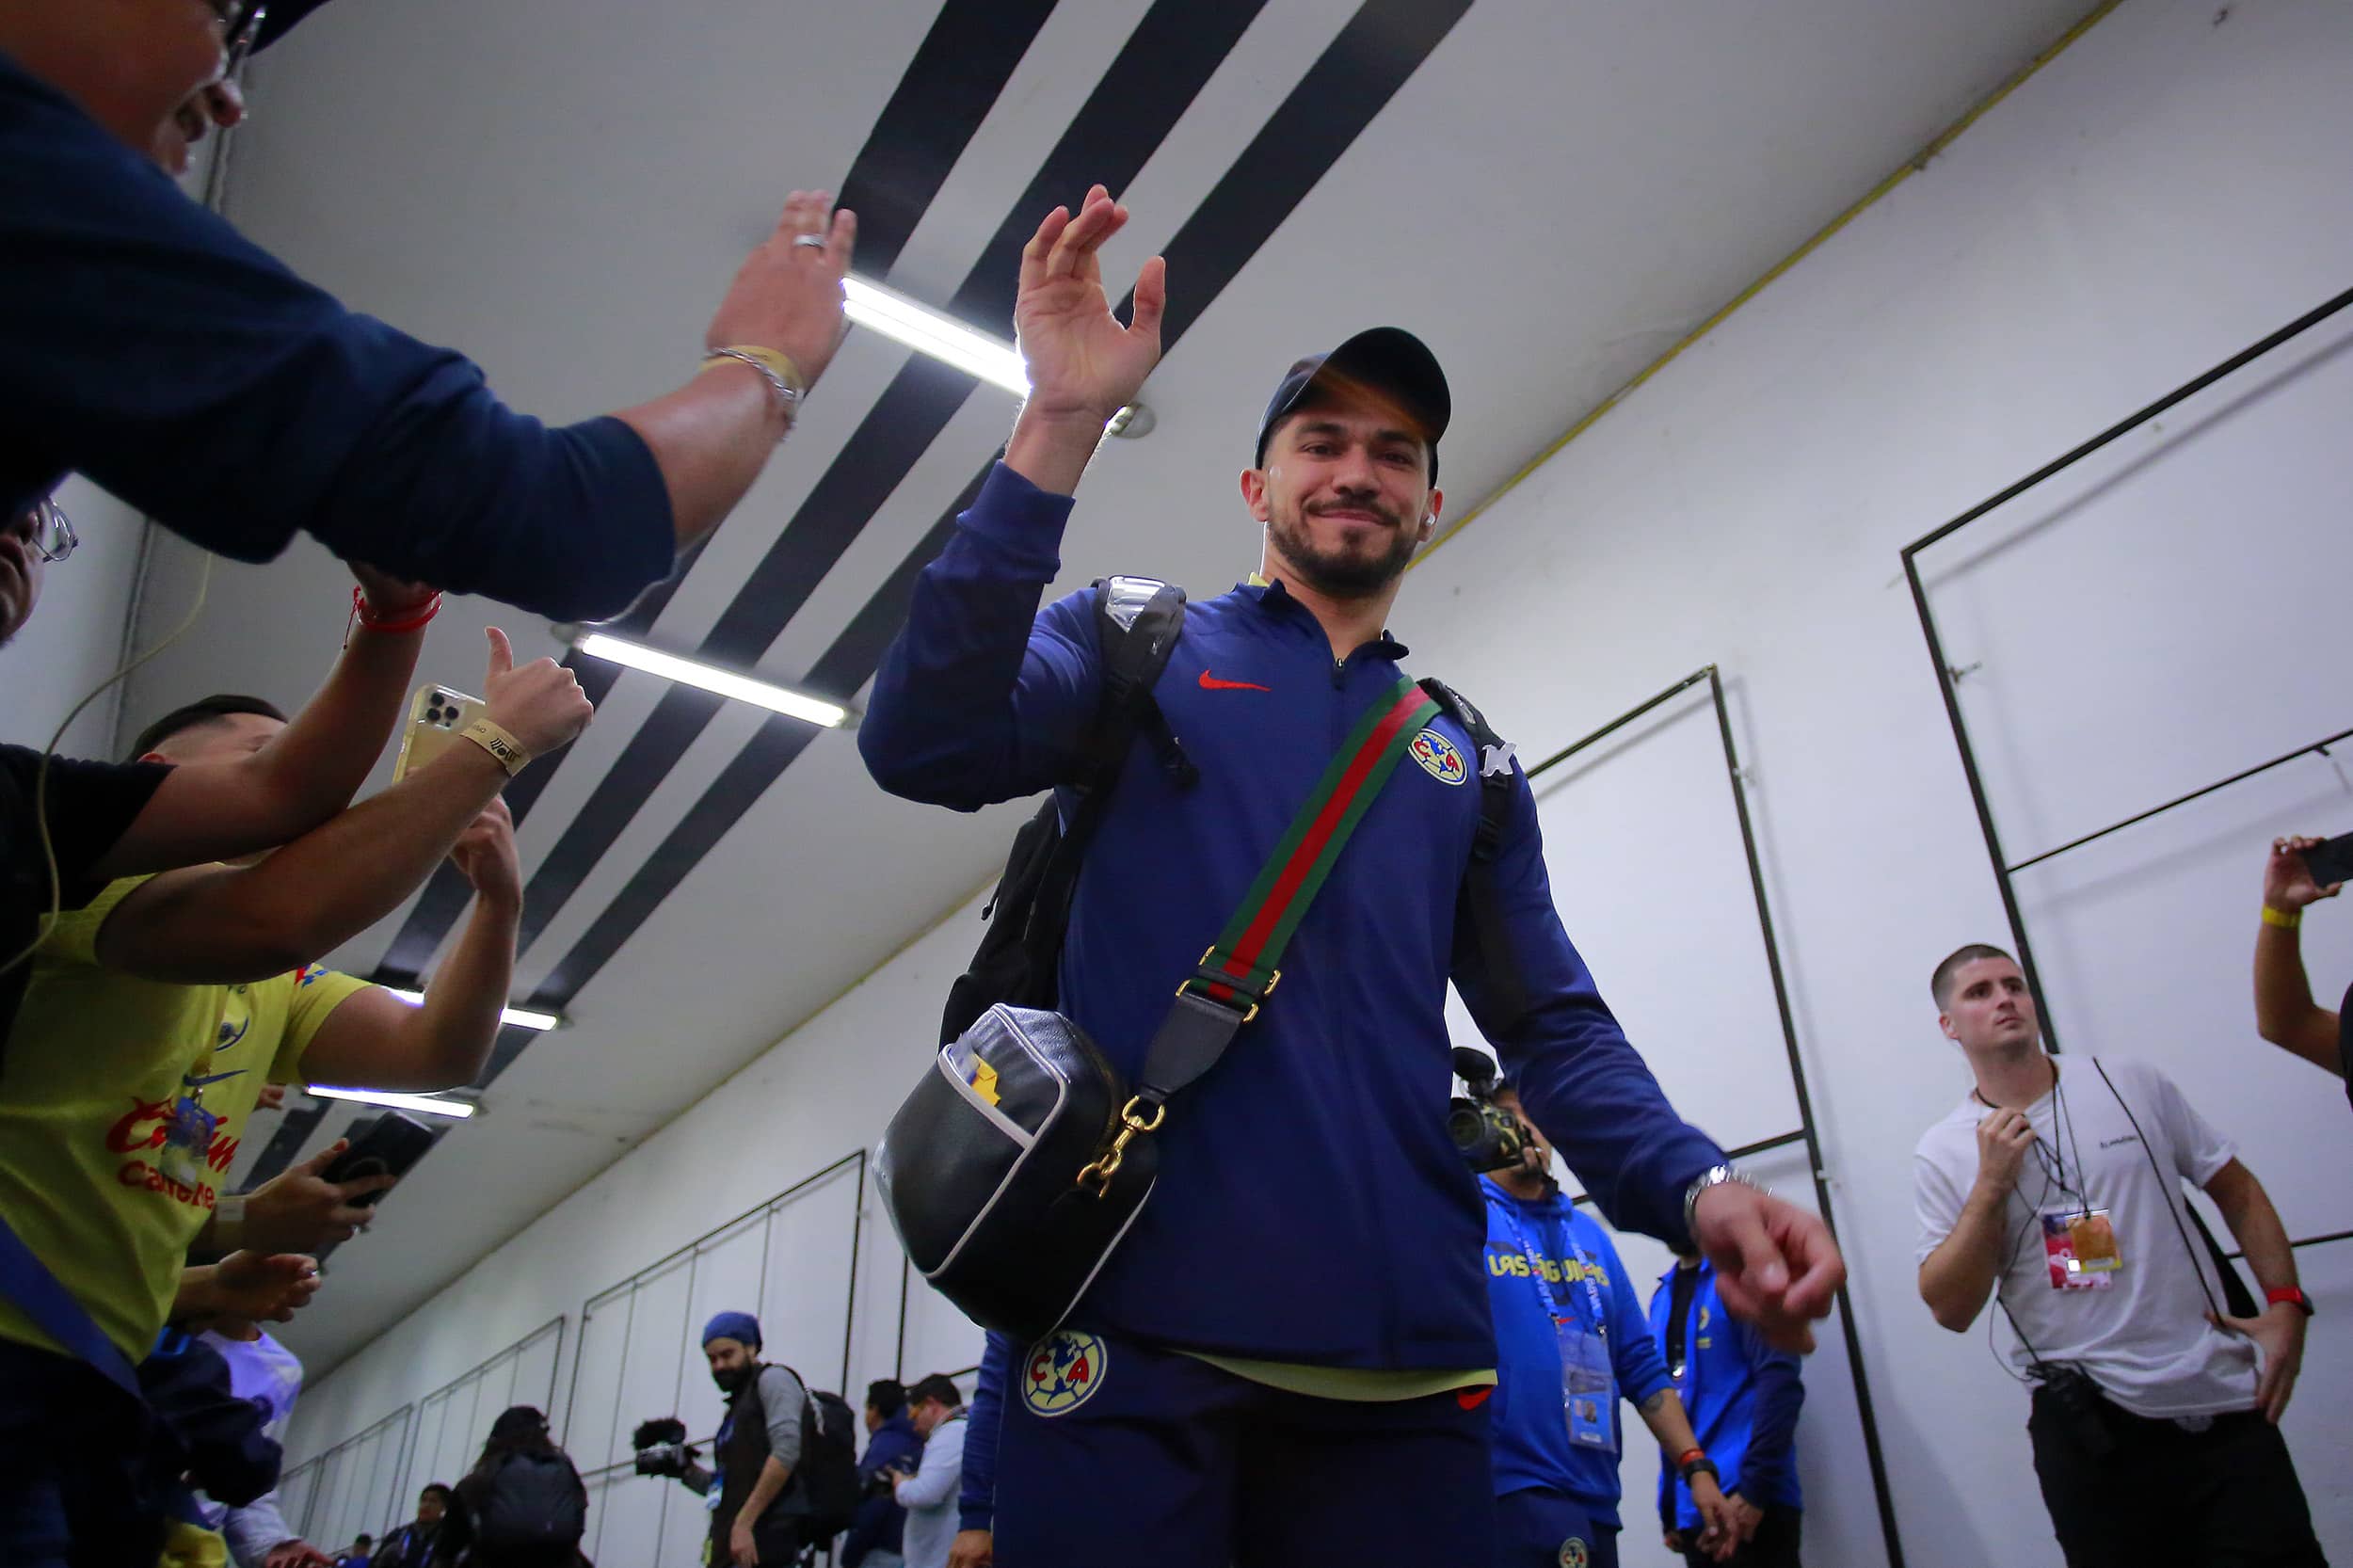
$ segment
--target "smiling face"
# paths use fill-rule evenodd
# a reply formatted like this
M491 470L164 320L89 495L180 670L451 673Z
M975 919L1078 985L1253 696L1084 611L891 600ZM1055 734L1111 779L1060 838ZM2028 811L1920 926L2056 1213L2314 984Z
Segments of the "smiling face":
M1443 496L1430 485L1429 444L1396 405L1369 389L1326 392L1285 418L1269 437L1264 465L1241 474L1241 490L1254 517L1266 526L1273 553L1303 583L1337 600L1368 599L1382 593L1403 571L1417 548L1431 536Z

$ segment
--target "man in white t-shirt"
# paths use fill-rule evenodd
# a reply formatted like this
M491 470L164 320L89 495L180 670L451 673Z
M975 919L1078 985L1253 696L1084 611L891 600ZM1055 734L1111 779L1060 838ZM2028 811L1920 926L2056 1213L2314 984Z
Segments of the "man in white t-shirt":
M2042 1048L2035 1003L2018 966L2000 949L1972 944L1945 958L1930 981L1945 1034L1961 1045L1976 1079L1972 1096L1921 1137L1914 1159L1921 1294L1943 1327L1967 1332L1993 1293L2016 1331L2009 1361L2034 1387L2029 1431L2044 1499L2070 1567L2208 1561L2264 1568L2324 1564L2305 1498L2277 1423L2294 1388L2310 1313L2283 1227L2261 1184L2162 1073L2138 1063L2071 1055L2063 1065ZM2224 1317L2220 1278L2192 1238L2183 1179L2204 1188L2239 1242L2270 1304L2257 1318Z

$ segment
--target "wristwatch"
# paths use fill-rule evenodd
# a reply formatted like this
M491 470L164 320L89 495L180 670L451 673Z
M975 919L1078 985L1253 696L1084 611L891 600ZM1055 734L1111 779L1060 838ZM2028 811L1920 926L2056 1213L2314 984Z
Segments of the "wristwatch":
M1721 1482L1721 1471L1704 1450L1693 1449L1677 1463L1677 1471L1679 1479L1688 1485L1695 1475L1705 1474Z
M2267 1288L2265 1294L2266 1304L2275 1304L2284 1303L2295 1305L2308 1318L2314 1314L2314 1309L2310 1300L2297 1286L2281 1286Z
M1720 1164L1707 1170L1690 1183L1684 1195L1683 1217L1687 1235L1696 1247L1695 1208L1699 1197L1710 1188L1729 1183L1743 1185L1769 1196L1770 1190L1730 1164Z

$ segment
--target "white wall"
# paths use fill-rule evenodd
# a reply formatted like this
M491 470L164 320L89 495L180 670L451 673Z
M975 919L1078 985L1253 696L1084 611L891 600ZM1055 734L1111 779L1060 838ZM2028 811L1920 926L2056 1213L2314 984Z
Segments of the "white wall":
M2023 1394L1994 1369L1983 1338L1937 1330L1914 1293L1909 1155L1918 1132L1964 1093L1963 1065L1936 1034L1924 980L1934 960L1964 939L2002 939L2003 919L1897 557L1902 544L2343 287L2353 273L2339 150L2353 132L2353 26L2338 0L2148 0L2120 8L1941 156L1642 389L1416 572L1399 617L1424 670L1445 673L1537 756L1707 661L1724 666L1745 758L1910 1563L2056 1562L2028 1461ZM2331 615L2353 549L2309 408L2331 395L2324 366L2186 441L2187 424L2143 439L2166 474L2042 528L2051 497L1929 561L1962 663L1985 662L1964 693L2021 854L2249 762L2348 723L2328 679L2345 668ZM921 942L313 1388L295 1418L294 1459L348 1435L541 1322L875 1136L922 1057L938 995L978 927L961 917ZM2244 979L2262 841L2288 820L2353 827L2328 776L2301 775L2117 840L2064 875L2023 885L2069 1044L2156 1059L2242 1139L2297 1234L2344 1227L2347 1138L2340 1086L2253 1040ZM1753 937L1722 905L1745 892L1732 867L1695 886L1662 876L1660 844L1721 831L1698 774L1662 760L1683 733L1672 725L1546 796L1572 926L1662 1071L1732 1141L1761 1134L1725 1081L1769 1085L1773 1022L1758 1016L1735 1049L1675 997L1735 967L1753 998ZM2353 1558L2353 1246L2299 1256L2320 1310L2288 1432L2329 1545ZM1880 1561L1864 1475L1809 1468L1815 1556L1842 1564ZM892 1246L870 1207L853 1382L889 1367L898 1326ZM958 1364L971 1336L918 1302L906 1371ZM2248 479L2198 516L2158 504L2226 460ZM2315 966L2341 982L2353 950L2316 915ZM1680 897L1693 906L1684 940L1630 941ZM1834 1352L1815 1370L1813 1422L1836 1419ZM1465 418L1499 394L1458 366ZM1659 1560L1641 1528L1626 1537L1628 1562ZM2254 558L2283 568L2268 584L2232 567Z

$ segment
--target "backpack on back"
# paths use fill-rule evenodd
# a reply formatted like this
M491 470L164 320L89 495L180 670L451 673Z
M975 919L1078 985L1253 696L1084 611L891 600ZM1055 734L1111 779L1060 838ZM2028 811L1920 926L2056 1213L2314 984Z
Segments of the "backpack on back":
M507 1455L494 1474L472 1520L472 1537L478 1545L494 1549L576 1546L585 1532L586 1488L568 1458L559 1452L515 1451Z
M802 1447L794 1479L801 1486L807 1502L809 1540L822 1542L851 1527L862 1491L857 1476L856 1440L856 1417L840 1394L812 1389L804 1382L808 1394L802 1415Z
M1067 824L1054 792L1017 832L1000 883L983 913L989 925L968 968L952 985L943 1019L941 1044L954 1040L996 1003L1051 1011L1058 1001L1057 969L1081 859L1138 734L1148 735L1161 767L1188 788L1198 776L1151 696L1182 629L1186 600L1182 589L1152 579L1119 577L1095 584L1095 621L1103 675L1101 701L1082 741L1080 776L1067 781L1079 799Z

